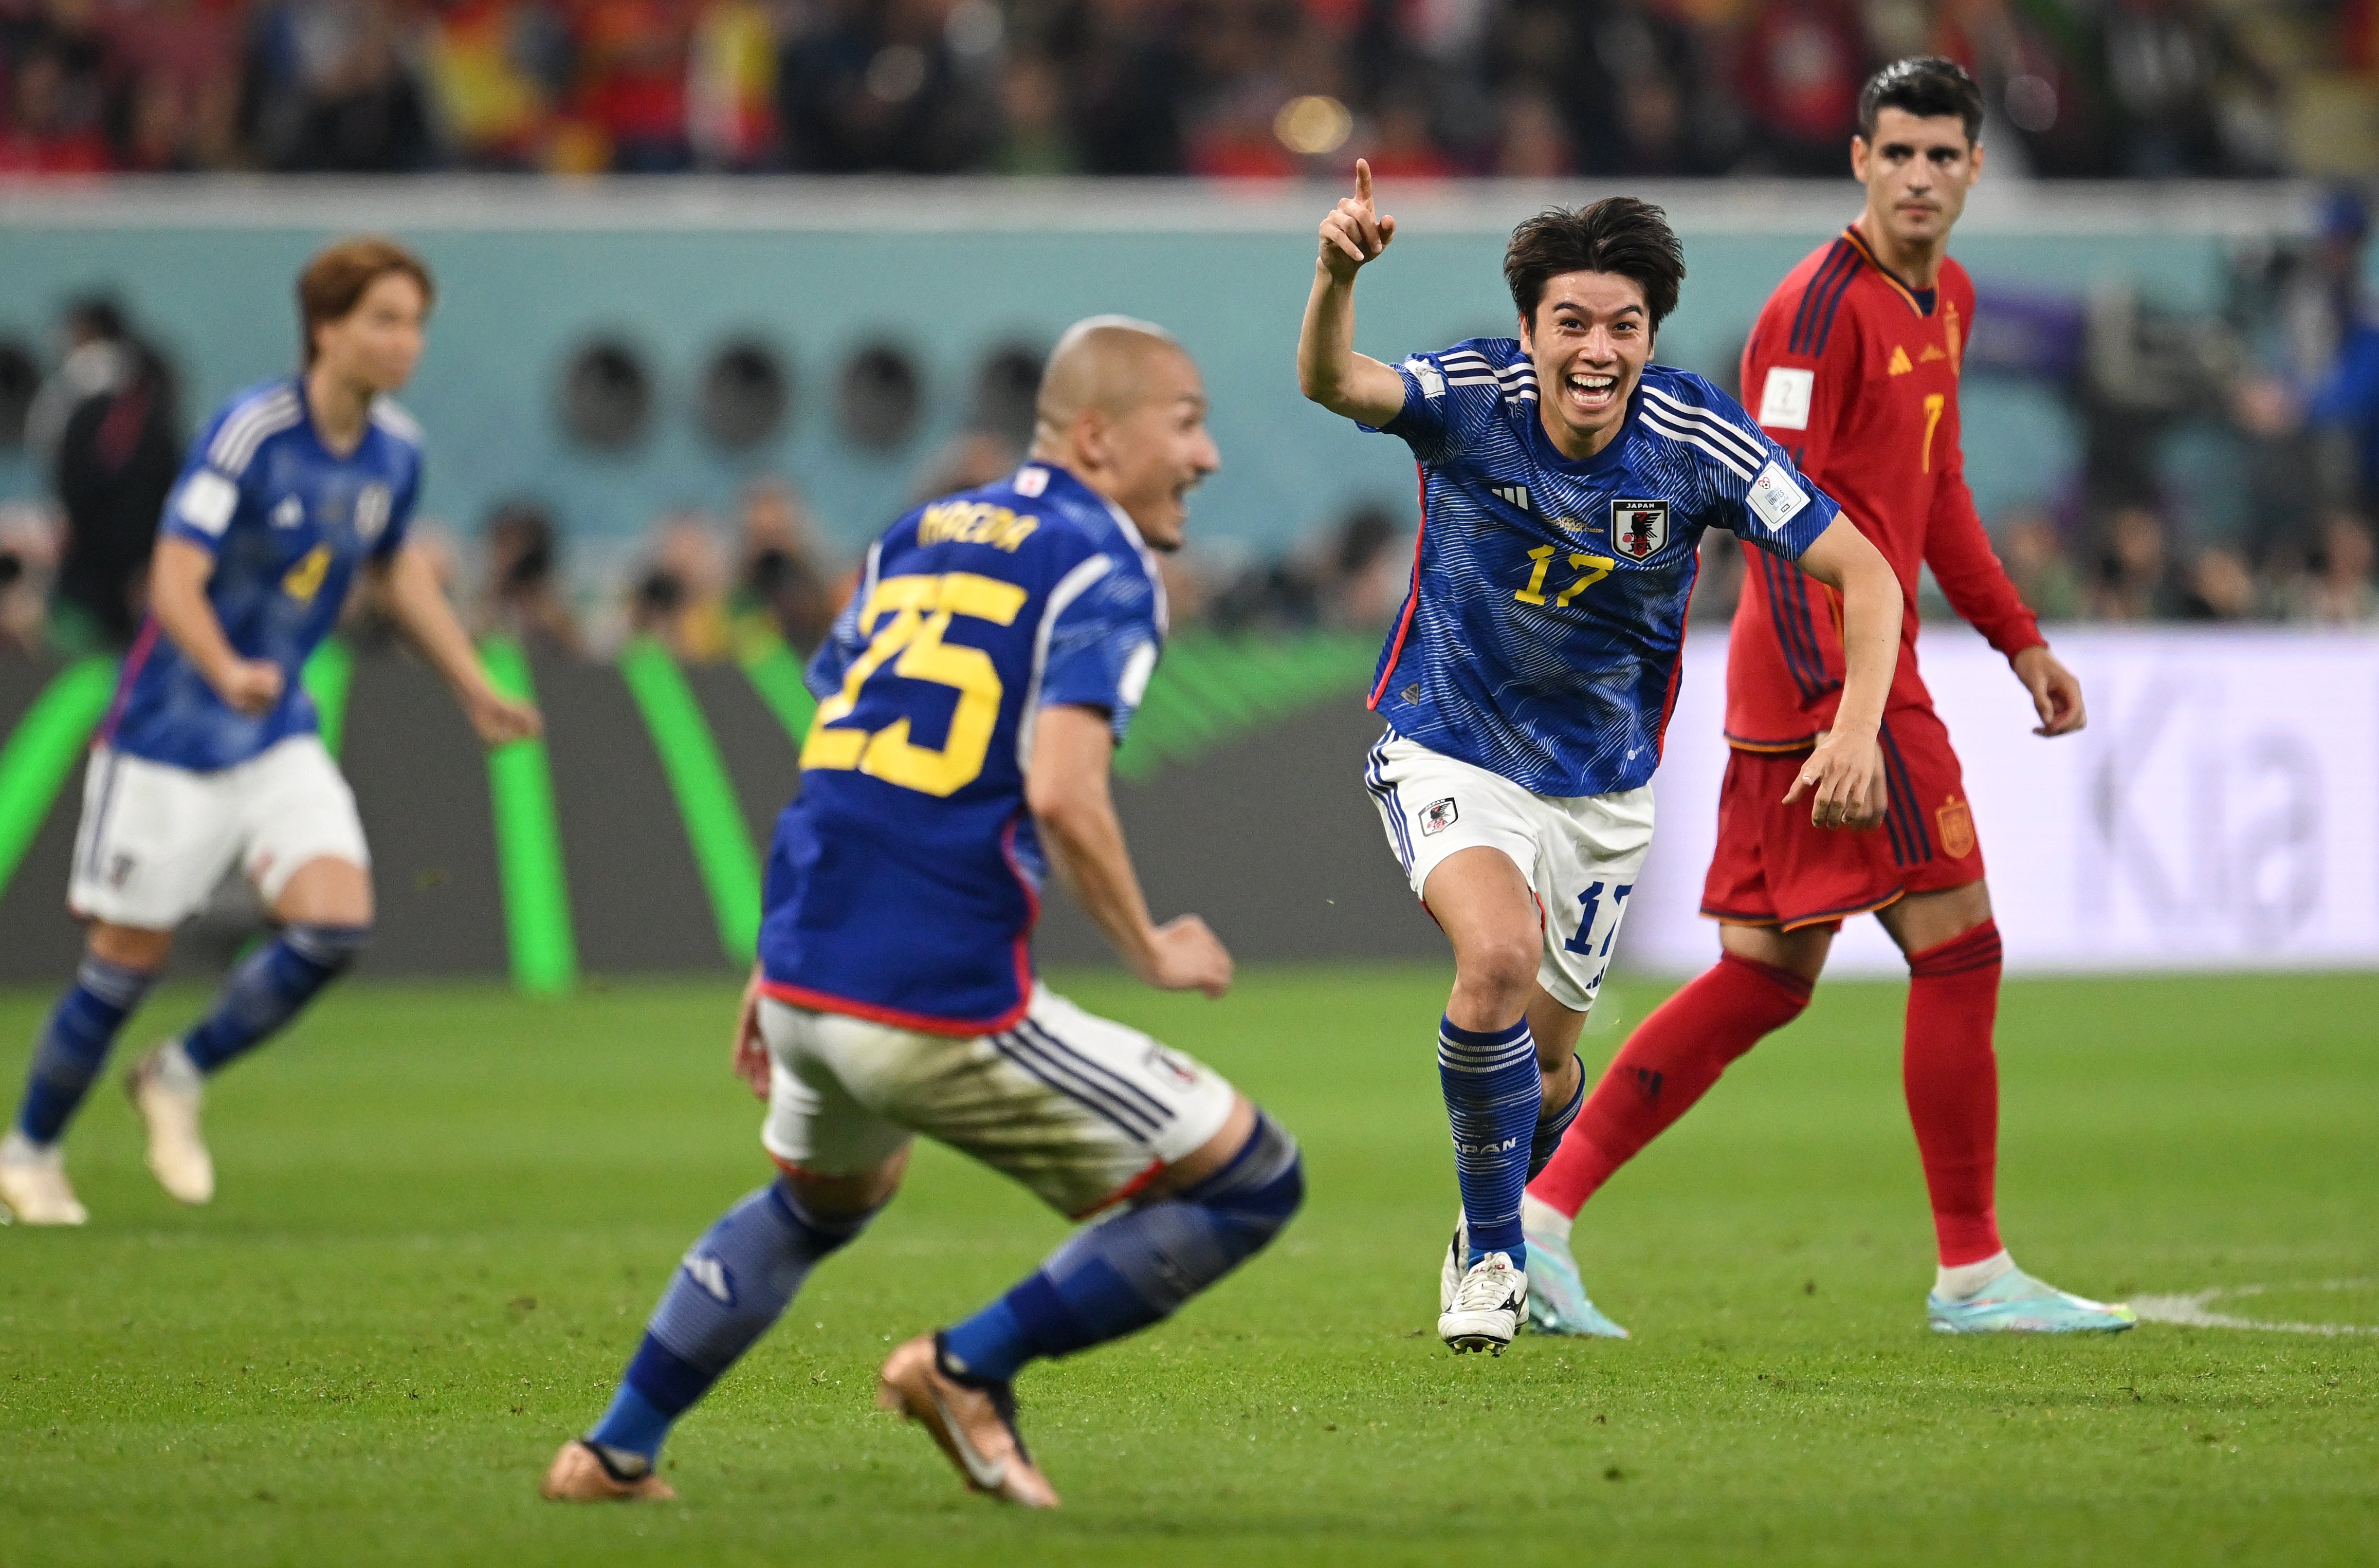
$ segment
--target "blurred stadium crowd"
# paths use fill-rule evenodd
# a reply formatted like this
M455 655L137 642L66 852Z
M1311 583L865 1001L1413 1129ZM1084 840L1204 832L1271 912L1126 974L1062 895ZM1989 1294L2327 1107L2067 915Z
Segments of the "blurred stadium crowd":
M876 171L1278 176L1363 153L1388 175L1838 175L1860 80L1880 61L1922 51L1956 56L1986 83L2001 172L2121 178L2345 173L2379 165L2379 0L0 0L0 173L213 170Z
M1984 286L1965 366L1969 390L1994 380L2052 392L2079 437L2075 460L2039 503L2013 505L1987 523L2026 598L2050 621L2379 624L2379 313L2370 289L2368 206L2342 187L2325 199L2315 233L2236 249L2224 308L2203 316L2160 314L2118 289L2077 299ZM543 500L523 496L479 518L417 525L445 553L449 588L473 625L559 650L602 656L634 634L650 634L691 662L732 657L760 630L812 649L851 588L852 544L887 519L814 517L794 473L781 468L746 486L729 517L680 509L657 517L633 545L600 554ZM176 392L175 369L115 302L94 296L65 310L49 366L21 365L14 397L0 385L0 441L19 441L47 484L47 499L0 505L0 642L24 651L122 646L136 627L151 540L194 415ZM1399 604L1416 518L1402 499L1353 508L1277 559L1250 558L1210 539L1165 563L1176 623L1232 631L1383 626ZM1014 347L995 356L1014 397L978 398L962 428L915 467L917 500L997 478L1020 459L1029 435L1033 355ZM1742 572L1732 541L1712 537L1696 596L1695 624L1713 628L1731 615ZM370 606L357 602L353 634L380 637Z

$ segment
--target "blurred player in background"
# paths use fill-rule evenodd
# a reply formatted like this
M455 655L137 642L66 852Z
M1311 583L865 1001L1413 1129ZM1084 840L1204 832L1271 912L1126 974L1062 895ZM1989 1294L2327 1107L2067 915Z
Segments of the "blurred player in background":
M1411 584L1369 699L1389 726L1371 754L1367 779L1410 887L1452 941L1457 977L1436 1038L1442 1084L1453 1131L1463 1212L1442 1273L1440 1334L1455 1351L1505 1348L1528 1309L1528 1249L1521 1230L1521 1191L1577 1112L1586 1086L1575 1049L1652 836L1652 777L1679 675L1685 615L1704 529L1724 528L1842 594L1850 667L1839 720L1762 803L1830 827L1874 822L1883 812L1883 760L1877 739L1899 633L1901 597L1887 562L1726 395L1699 377L1649 362L1658 328L1678 300L1683 252L1660 210L1626 197L1541 214L1516 229L1503 263L1519 336L1473 340L1391 367L1353 351L1353 282L1393 239L1395 220L1376 213L1368 165L1357 163L1358 189L1325 219L1298 356L1301 389L1331 411L1406 440L1421 467L1423 513Z
M1963 69L1926 56L1890 65L1866 84L1851 163L1868 192L1863 216L1791 272L1768 302L1745 351L1743 387L1758 399L1759 423L1889 558L1904 598L1902 646L1881 729L1891 805L1881 831L1823 835L1777 801L1849 708L1840 611L1801 578L1752 551L1729 650L1727 735L1732 750L1702 912L1721 923L1722 959L1645 1019L1618 1055L1525 1203L1536 1321L1554 1333L1614 1333L1588 1299L1568 1244L1573 1216L1611 1175L1695 1104L1731 1062L1803 1011L1843 919L1872 911L1907 957L1911 976L1903 1059L1904 1086L1933 1208L1939 1264L1926 1310L1938 1332L2122 1330L2131 1312L2059 1292L2019 1270L1999 1241L1994 1202L1998 1097L1992 1035L2002 955L1958 760L1916 669L1916 585L1927 564L1954 609L2006 656L2035 703L2043 737L2073 733L2085 722L2080 683L2050 651L1991 549L1963 476L1956 392L1964 336L1974 318L1974 287L1945 245L1982 165L1982 96Z
M878 1401L925 1425L970 1488L1032 1507L1058 1501L1018 1434L1011 1380L1032 1360L1081 1351L1159 1321L1270 1241L1302 1200L1302 1164L1295 1140L1214 1073L1134 1031L1088 1014L1036 983L1029 945L1045 867L1053 867L1141 981L1219 997L1233 974L1229 954L1196 916L1153 924L1109 794L1110 758L1145 690L1166 629L1154 551L1180 547L1188 491L1218 465L1198 368L1175 339L1147 323L1104 316L1075 324L1054 349L1038 392L1036 439L1028 463L1000 482L927 504L892 526L870 549L860 587L809 670L821 703L802 754L802 793L781 816L769 861L758 965L737 1026L736 1067L769 1105L762 1140L781 1174L728 1212L684 1256L602 1420L556 1454L543 1493L568 1501L669 1498L653 1464L670 1426L778 1320L815 1264L853 1239L898 1190L913 1135L924 1133L1011 1176L1070 1219L1122 1210L1078 1234L1008 1293L963 1322L903 1343L882 1367Z
M198 1120L204 1080L284 1026L364 946L374 913L368 854L352 792L317 735L317 710L298 681L305 661L334 625L358 568L450 686L488 744L537 733L537 714L491 691L427 560L405 541L421 479L421 431L387 396L407 381L421 353L433 285L421 261L390 241L364 237L335 244L313 259L297 282L305 369L237 394L200 433L167 501L151 574L150 608L90 758L68 901L90 927L84 961L39 1039L17 1121L0 1141L0 1199L21 1223L79 1225L87 1217L65 1174L58 1139L101 1070L118 1030L161 973L177 929L235 865L253 883L279 932L236 968L206 1019L141 1058L127 1084L149 1128L148 1163L168 1194L187 1204L210 1200L215 1176Z

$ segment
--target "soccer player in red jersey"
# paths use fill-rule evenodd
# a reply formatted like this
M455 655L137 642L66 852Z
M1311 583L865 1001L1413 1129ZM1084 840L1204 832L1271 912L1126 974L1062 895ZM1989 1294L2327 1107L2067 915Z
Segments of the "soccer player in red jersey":
M2052 654L1991 549L1963 476L1956 386L1975 293L1945 245L1983 163L1981 94L1970 76L1950 60L1920 56L1887 66L1865 86L1850 163L1867 192L1863 215L1790 272L1768 302L1744 351L1743 394L1762 426L1888 557L1904 587L1903 643L1882 729L1890 802L1881 829L1828 832L1780 802L1834 714L1843 670L1836 609L1828 594L1754 550L1731 635L1726 726L1731 750L1702 912L1721 923L1722 959L1649 1016L1619 1053L1524 1202L1534 1320L1554 1333L1622 1334L1588 1299L1567 1246L1570 1220L1611 1175L1693 1105L1733 1060L1802 1012L1844 918L1875 912L1910 963L1902 1078L1934 1213L1939 1265L1927 1318L1938 1333L2110 1331L2131 1326L2131 1311L2059 1292L2018 1269L1999 1240L1994 1205L1998 1097L1992 1035L2002 956L1958 760L1916 668L1916 585L1928 564L1953 609L2006 657L2035 702L2041 737L2072 733L2085 721L2080 682Z

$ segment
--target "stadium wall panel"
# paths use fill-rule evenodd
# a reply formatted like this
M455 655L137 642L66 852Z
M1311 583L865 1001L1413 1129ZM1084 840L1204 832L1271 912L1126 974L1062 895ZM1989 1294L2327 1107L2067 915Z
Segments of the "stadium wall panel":
M967 419L977 365L1008 343L1044 349L1069 321L1102 310L1148 316L1177 331L1204 364L1225 467L1196 500L1197 535L1276 551L1369 500L1408 506L1411 465L1400 443L1367 437L1302 401L1294 388L1290 351L1331 187L1289 185L1216 190L1183 183L680 181L532 182L461 179L371 181L135 180L56 190L0 184L1 334L41 344L59 307L91 290L112 291L182 367L187 417L197 419L235 390L293 367L296 333L290 281L311 249L341 231L390 230L421 246L441 280L429 349L406 400L429 430L426 511L472 534L501 500L537 496L556 508L585 563L616 558L663 511L693 504L721 513L755 474L787 473L810 495L829 535L852 549L906 506L935 452ZM2034 187L1984 182L1956 250L1983 284L2078 301L2114 282L2168 309L2201 312L2219 302L2227 246L2306 227L2312 202L2296 186ZM1545 204L1608 194L1609 183L1387 185L1403 223L1393 257L1365 278L1358 342L1384 358L1512 327L1499 261L1510 226ZM1856 211L1855 186L1806 182L1635 185L1670 208L1686 242L1690 274L1659 354L1726 381L1748 325L1783 273ZM2069 469L2079 440L2050 388L1980 381L1967 406L1968 466L1987 512L2050 490ZM726 454L703 440L691 416L699 368L722 340L749 332L779 344L793 366L791 413L784 435L747 452ZM564 360L598 333L628 344L655 377L650 434L630 451L596 454L570 444L555 410ZM853 351L878 340L904 346L924 379L924 420L891 451L863 451L837 433L832 388ZM0 451L0 500L32 492L40 480L21 456Z
M2083 734L2050 742L2032 736L2030 704L2002 660L1962 629L1926 633L1923 669L1959 750L2011 970L2032 972L2379 968L2379 634L2055 629L2058 650L2084 681L2092 718ZM1304 703L1282 703L1171 752L1116 790L1118 805L1156 915L1201 913L1245 961L1444 957L1443 939L1403 886L1359 775L1378 726L1335 662L1322 666ZM344 756L373 846L380 915L368 972L501 976L508 972L505 915L484 754L441 686L408 657L368 650L356 657ZM644 718L615 670L539 662L570 903L583 968L590 972L735 971ZM1715 930L1696 913L1722 767L1723 640L1694 639L1657 789L1660 829L1618 943L1623 963L1687 972L1715 957ZM0 980L54 983L70 971L79 941L62 899L79 796L79 771L58 790L0 899ZM691 672L756 855L795 779L791 735L731 666ZM176 961L188 973L220 966L258 929L254 902L235 881L187 935ZM1050 962L1100 962L1106 952L1094 929L1053 888L1039 944ZM1902 968L1873 921L1853 922L1835 948L1835 971L1893 974ZM55 669L0 661L0 717L21 718Z

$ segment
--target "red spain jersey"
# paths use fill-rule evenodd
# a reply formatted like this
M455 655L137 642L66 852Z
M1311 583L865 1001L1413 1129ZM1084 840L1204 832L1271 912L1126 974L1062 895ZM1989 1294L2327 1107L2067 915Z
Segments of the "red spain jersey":
M1974 286L1959 263L1945 259L1934 291L1915 291L1881 264L1854 227L1802 260L1769 297L1744 351L1743 398L1765 430L1886 556L1904 589L1902 643L1890 703L1930 705L1915 662L1919 568L1928 563L1952 608L2004 655L2043 643L2037 626L1991 549L1963 475L1957 391L1965 333L1974 313ZM1831 722L1843 678L1839 602L1830 590L1761 550L1745 550L1746 580L1731 631L1726 737L1738 749L1785 751L1805 748Z

